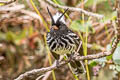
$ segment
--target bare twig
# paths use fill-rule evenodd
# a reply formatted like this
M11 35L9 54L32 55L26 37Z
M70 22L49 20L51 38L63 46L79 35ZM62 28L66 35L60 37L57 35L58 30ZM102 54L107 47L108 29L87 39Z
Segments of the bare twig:
M45 73L43 78L41 79L44 80L48 80L49 77L52 72L53 71L47 71L49 72Z
M57 67L61 67L68 63L70 60L69 59L65 61L62 61L60 64L60 65L57 66L55 65L48 67L39 69L35 69L24 73L25 74L22 74L17 78L13 80L21 80L28 76L37 74L41 73L42 74L48 71L49 71L59 68ZM87 59L85 60L95 59L107 56L113 54L109 52L102 52L97 54L92 55L82 56L74 56L73 58L76 60L81 61L79 60L84 60Z
M79 61L84 60L97 59L103 57L105 57L112 54L115 50L120 39L120 1L118 0L119 3L116 5L118 5L117 9L118 7L117 11L117 15L118 15L117 19L116 23L117 21L117 29L116 27L117 34L115 35L117 35L114 41L113 40L112 49L108 52L103 52L96 54L91 55L83 56L74 55L73 58L75 60ZM21 80L26 77L31 75L35 75L39 73L43 74L44 73L48 71L50 71L54 69L57 69L57 66L56 65L52 65L52 66L44 68L39 69L35 69L24 73L22 74L17 78L14 80ZM68 60L60 62L60 66L59 64L58 67L61 67L68 63L69 63L70 60L68 58Z
M88 0L84 0L84 2L78 4L76 7L80 7L86 3L87 3Z
M58 69L56 68L61 67L69 62L71 60L66 60L68 61L64 61L59 64L58 67L55 65L53 65L49 67L38 69L34 69L30 71L26 72L25 73L20 75L18 78L14 79L15 80L21 80L28 76L33 75L40 73L44 73L48 71L50 71L54 69Z
M5 58L2 56L0 56L0 61L4 60Z
M11 11L18 11L26 7L22 4L18 5L15 5L11 7L9 6L0 6L0 12Z
M78 61L83 60L87 60L96 59L110 55L114 52L116 48L119 41L118 37L116 37L112 45L112 50L108 52L103 52L96 54L84 56L79 56L75 55L74 54L73 59ZM22 74L17 78L14 80L21 80L26 77L32 75L34 75L40 73L44 73L48 71L50 71L58 68L57 67L56 65L54 65L49 67L39 69L35 69L24 73L25 74ZM63 61L59 64L61 65L58 65L58 67L61 67L68 63L70 60L69 59L65 61Z
M78 53L78 52L82 46L82 41L80 41L80 43L76 52Z
M80 8L70 7L66 6L62 6L54 3L50 0L45 0L46 2L53 6L57 8L68 9L69 7L69 10L74 11L76 11L81 12L89 16L95 17L99 19L103 18L105 16L102 15L90 12L87 11Z
M117 9L116 7L117 13L117 22L116 20L117 24L117 31L116 29L117 33L117 36L120 41L120 0L116 0Z
M47 71L49 72L45 73L43 78L41 79L43 80L47 80L47 79L50 75L52 72L53 71ZM56 65L56 61L54 61L53 65L55 66Z
M118 37L116 38L115 39L112 45L112 50L108 52L103 52L96 54L84 56L78 56L74 55L73 58L73 59L78 61L83 60L97 59L103 57L110 55L114 52L116 48L119 41ZM24 73L25 74L22 74L17 78L14 80L21 80L26 77L32 75L34 75L40 73L44 73L48 71L50 71L58 68L56 67L58 66L54 65L49 67L39 69L35 69ZM61 67L68 63L70 60L69 59L65 61L62 61L59 66L60 67Z
M44 75L42 75L38 77L34 80L41 80L42 77L43 79Z
M25 10L20 10L20 12L30 16L36 19L40 19L39 20L41 23L42 21L39 15L31 11Z
M10 0L6 1L4 0L0 0L0 3L9 4L16 1L17 0Z

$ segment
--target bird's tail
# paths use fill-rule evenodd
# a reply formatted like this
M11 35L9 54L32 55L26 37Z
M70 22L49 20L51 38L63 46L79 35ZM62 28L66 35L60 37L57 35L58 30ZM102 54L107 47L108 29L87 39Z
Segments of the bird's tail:
M70 64L73 74L78 75L83 73L87 73L86 72L84 65L82 61L71 61Z
M77 61L71 60L70 63L69 63L73 74L78 75L83 73L87 73L86 72L83 61ZM70 57L72 55L67 55L67 57Z

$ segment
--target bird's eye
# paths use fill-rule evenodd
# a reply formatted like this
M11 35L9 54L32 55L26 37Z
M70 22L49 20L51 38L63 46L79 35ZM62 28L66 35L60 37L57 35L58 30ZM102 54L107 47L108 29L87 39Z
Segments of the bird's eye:
M54 30L58 30L58 27L56 26L52 26L52 27Z

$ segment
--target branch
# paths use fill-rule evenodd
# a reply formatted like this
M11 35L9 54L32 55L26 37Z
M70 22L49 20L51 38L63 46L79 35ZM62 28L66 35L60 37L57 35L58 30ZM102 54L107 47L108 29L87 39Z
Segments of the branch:
M86 3L87 3L88 0L84 0L84 2L78 4L76 7L80 7Z
M9 4L16 1L17 0L10 0L6 1L8 0L4 1L6 0L1 0L0 3Z
M49 71L59 68L57 67L61 67L68 63L70 60L68 60L61 62L58 66L54 65L53 65L49 67L38 69L34 69L30 71L26 72L25 73L20 75L18 78L14 79L15 80L21 80L28 76L33 75L35 75L39 73L43 73L42 74L48 71Z
M99 58L108 56L112 54L115 50L120 39L117 38L119 37L116 37L112 45L112 50L108 52L103 52L96 54L84 56L78 56L74 55L73 58L73 59L78 61L85 60L98 59ZM53 65L49 67L39 69L35 69L24 73L19 76L18 78L14 79L15 80L21 80L28 76L33 75L35 75L41 73L42 74L48 71L54 70L58 68L59 67L61 67L70 62L70 59L69 59L65 61L62 61L59 65L55 66L57 65ZM120 33L119 32L119 34L120 34Z
M36 75L41 73L42 74L48 71L54 70L58 68L58 67L62 67L66 64L70 62L69 58L68 60L60 62L60 64L58 66L54 65L53 65L49 67L39 69L35 69L24 73L19 76L18 78L14 79L15 80L21 80L28 76L32 75ZM103 52L101 53L92 55L82 56L73 56L73 60L74 59L78 61L82 60L86 60L95 59L107 56L113 54L109 52Z
M76 11L81 12L89 16L95 17L99 19L103 18L105 16L98 14L94 13L86 11L86 10L79 8L72 7L64 6L59 5L54 3L50 0L45 0L46 2L55 7L58 8L66 9L69 8L69 10L74 11Z
M0 61L4 60L5 58L2 56L0 56Z
M114 52L120 39L119 35L120 33L117 31L118 33L117 37L115 38L114 42L113 42L111 51L108 52L102 52L97 54L93 54L93 55L87 55L87 56L77 56L75 55L73 57L74 60L81 61L81 60L91 60L91 59L98 59L98 58L105 57L111 55ZM41 69L34 69L34 70L29 71L22 74L17 78L13 80L21 80L24 79L26 77L31 75L35 75L40 73L42 74L48 71L54 70L57 69L58 67L63 67L65 64L69 63L70 61L69 59L65 61L62 61L59 65L56 66L56 65L53 65L49 67L46 67L46 68L41 68ZM120 26L117 26L120 27ZM118 30L118 29L117 30Z
M118 0L119 3L117 5L117 22L116 20L117 24L117 29L116 27L117 34L115 35L117 35L114 41L113 40L112 49L108 52L103 52L96 54L84 56L79 56L75 55L74 54L73 59L78 61L85 60L97 59L103 57L109 56L109 55L113 54L113 53L115 50L120 39L120 1ZM56 66L57 65L53 65L49 67L39 69L35 69L24 73L19 76L18 78L14 79L15 80L20 80L24 79L24 78L29 76L32 75L40 74L41 73L42 74L48 71L49 71L59 68L57 67L62 67L66 64L70 62L70 59L68 59L68 60L60 62L60 64ZM50 0L45 0L48 1Z
M0 6L0 12L13 11L18 11L23 9L24 8L26 7L22 4L18 4L20 5L15 5L11 7L9 6Z
M116 33L119 40L120 40L120 0L116 0L116 4L117 8L116 7L117 13L117 22L116 20L117 24L117 31L116 29L117 33Z

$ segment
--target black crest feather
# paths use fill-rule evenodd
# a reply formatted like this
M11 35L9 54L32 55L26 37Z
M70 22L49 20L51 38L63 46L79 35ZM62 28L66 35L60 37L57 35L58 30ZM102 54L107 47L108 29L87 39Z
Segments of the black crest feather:
M67 8L61 16L60 16L56 22L57 24L60 20L68 10L70 8Z
M47 6L48 13L50 16L52 21L52 25L56 24L55 23L55 22L51 13L49 10L49 8Z
M49 8L47 6L48 13L50 16L52 21L52 25L54 25L58 24L60 20L68 10L70 8L68 8L63 12L65 13L61 13L63 14L57 19L56 24L53 17L50 11L49 12Z

